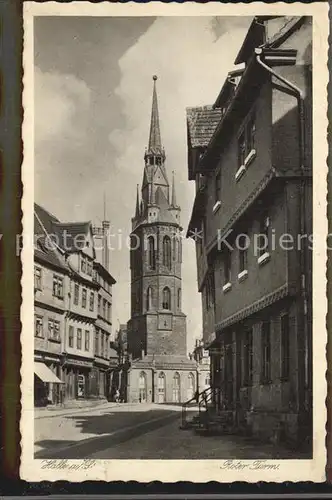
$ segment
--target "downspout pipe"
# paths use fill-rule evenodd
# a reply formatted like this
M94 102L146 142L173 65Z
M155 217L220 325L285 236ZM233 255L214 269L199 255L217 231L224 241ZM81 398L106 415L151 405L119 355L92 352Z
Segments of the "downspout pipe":
M305 220L305 164L305 127L304 94L302 90L294 84L279 74L264 62L262 61L261 57L264 53L264 49L260 48L256 48L255 51L257 63L271 75L284 84L294 94L297 99L299 116L299 157L301 178L300 189L300 234L304 236L306 227ZM308 328L308 303L306 281L306 258L305 251L301 243L300 254L301 284L300 282L303 311L303 328L305 344L305 383L306 389L311 388L311 384L309 380L309 359L308 351L309 347ZM310 403L304 399L304 403Z

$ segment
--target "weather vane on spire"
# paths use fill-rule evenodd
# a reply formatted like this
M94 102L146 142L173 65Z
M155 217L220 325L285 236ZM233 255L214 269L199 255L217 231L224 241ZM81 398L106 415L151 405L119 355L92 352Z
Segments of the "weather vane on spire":
M153 75L153 79L155 82L158 78L157 75Z

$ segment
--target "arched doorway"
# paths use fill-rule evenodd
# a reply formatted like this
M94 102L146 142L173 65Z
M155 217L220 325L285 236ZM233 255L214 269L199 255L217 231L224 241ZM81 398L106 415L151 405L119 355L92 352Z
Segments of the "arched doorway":
M158 377L158 403L164 403L166 399L165 396L165 374L162 372L161 372Z
M180 403L180 375L177 371L174 375L173 380L173 402L176 403Z
M139 378L139 401L140 403L144 403L147 402L147 383L146 376L145 372L141 372Z
M192 399L195 395L195 381L193 373L189 373L188 376L188 381L187 398L188 400Z

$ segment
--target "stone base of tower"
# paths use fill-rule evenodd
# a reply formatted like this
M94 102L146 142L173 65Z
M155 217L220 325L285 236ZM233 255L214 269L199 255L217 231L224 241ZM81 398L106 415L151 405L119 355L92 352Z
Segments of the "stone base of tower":
M133 360L128 372L127 401L134 403L157 403L161 404L166 403L181 404L195 396L197 385L197 367L196 363L183 356L157 355L147 355L140 359Z

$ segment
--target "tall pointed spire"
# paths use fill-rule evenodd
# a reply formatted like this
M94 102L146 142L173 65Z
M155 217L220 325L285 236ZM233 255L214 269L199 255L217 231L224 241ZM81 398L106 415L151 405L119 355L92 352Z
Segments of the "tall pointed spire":
M174 207L178 206L177 205L176 200L175 183L175 178L174 169L172 172L172 194L171 205Z
M155 74L153 77L153 93L152 104L151 119L149 140L148 153L155 154L159 155L163 153L162 148L161 141L160 126L159 122L158 101L157 97L156 84L157 77Z
M139 184L137 184L137 193L136 206L135 217L138 217L140 213L139 195Z

